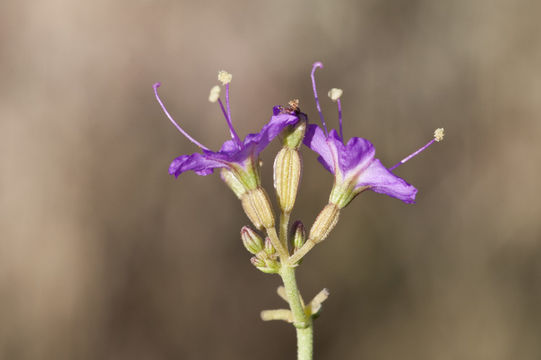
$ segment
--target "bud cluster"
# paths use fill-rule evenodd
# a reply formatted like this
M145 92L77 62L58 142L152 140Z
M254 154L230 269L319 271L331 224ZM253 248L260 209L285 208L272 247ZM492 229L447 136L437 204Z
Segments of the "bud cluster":
M253 230L249 226L244 226L241 230L241 238L244 246L250 253L254 255L250 260L253 265L261 271L267 273L276 273L280 270L280 265L278 261L278 256L274 247L269 238L266 238L264 242L261 237Z

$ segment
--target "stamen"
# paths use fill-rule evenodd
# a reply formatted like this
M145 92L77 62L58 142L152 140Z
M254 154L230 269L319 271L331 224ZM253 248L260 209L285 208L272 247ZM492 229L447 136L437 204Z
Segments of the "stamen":
M316 105L320 118L325 131L326 135L328 135L328 131L324 119L319 102L314 75L317 68L323 68L323 64L321 62L317 62L315 63L314 63L312 68L311 75L313 90L316 103Z
M231 135L233 139L236 143L239 149L241 145L241 141L234 128L231 119L231 113L229 97L229 83L225 83L226 93L226 99L227 113L226 118L228 125L229 126ZM220 100L220 106L222 107L222 111L224 111L223 105ZM230 82L230 77L229 80Z
M215 103L219 98L221 90L219 86L217 85L213 87L212 86L209 96L209 101L213 103Z
M227 112L227 116L229 120L230 123L231 121L231 113L229 97L229 83L227 83L225 84L226 92L226 100ZM232 127L232 122L231 124L232 132L235 132L233 128ZM238 135L237 137L235 133L235 135L238 140Z
M229 73L223 70L222 70L218 72L218 80L224 85L229 84L232 80L232 74Z
M337 102L339 123L340 136L343 142L343 137L342 118L342 113L340 97L342 96L344 90L336 88L332 88L328 93L328 95L333 101Z
M344 90L336 88L333 88L329 90L328 94L329 98L331 98L332 101L337 101L342 95Z
M226 99L227 113L220 99L217 99L223 112L230 130L230 133L232 138L240 149L241 143L240 139L238 136L232 124L231 117L231 112L229 98L229 84L232 80L232 74L229 73L223 70L218 72L218 80L225 86L226 90Z
M340 136L342 140L343 143L344 141L343 135L342 120L342 114L341 103L340 99L337 99L338 113L339 120L339 124Z
M158 93L157 88L161 86L161 83L158 82L153 85L153 87L155 94L156 98L162 109L166 115L176 128L189 140L200 148L209 151L209 149L197 141L193 138L178 125L169 113L166 108L159 96Z
M444 128L437 128L434 133L434 137L437 142L440 142L444 137Z
M221 100L221 99L218 98L218 102L228 125L232 139L236 142L236 143L240 148L241 141L233 127L231 120L229 118L225 108Z
M425 145L413 153L409 155L398 163L391 167L389 171L395 170L394 169L403 164L423 151L433 144L434 142L438 142L442 140L444 135L444 130L443 128L439 128L435 130L434 134L434 138L431 140Z

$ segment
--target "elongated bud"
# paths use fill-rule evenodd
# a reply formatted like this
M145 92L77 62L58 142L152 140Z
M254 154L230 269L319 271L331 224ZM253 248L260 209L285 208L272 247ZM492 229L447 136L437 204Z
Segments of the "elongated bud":
M242 196L242 195L246 193L247 191L246 187L240 182L233 172L228 169L224 168L221 169L220 175L222 179L229 187L235 194L240 200Z
M271 239L267 237L265 240L265 252L269 255L274 255L276 252L276 250L272 244Z
M283 140L283 146L293 149L298 149L302 144L303 139L305 134L307 123L305 118L301 113L299 122L294 126L290 126L285 129L282 134Z
M244 226L241 230L241 237L243 244L248 251L254 255L262 251L264 246L261 237L253 230L249 226Z
M310 231L309 238L315 243L323 241L334 227L338 221L340 210L335 204L329 202L320 213L316 219Z
M305 229L303 223L300 221L296 221L292 226L292 235L291 233L292 242L294 249L294 251L301 248L305 242L306 238Z
M259 188L254 189L247 192L241 196L241 203L246 214L258 229L266 228L270 228L274 226L274 217L268 196L263 188L259 187Z
M243 209L245 213L253 224L258 230L262 230L263 228L263 224L262 224L258 215L248 194L244 194L241 198L241 202Z
M292 211L295 201L301 176L302 166L302 162L298 150L284 146L277 155L274 164L274 185L277 194L278 200L281 210L285 213L289 213Z

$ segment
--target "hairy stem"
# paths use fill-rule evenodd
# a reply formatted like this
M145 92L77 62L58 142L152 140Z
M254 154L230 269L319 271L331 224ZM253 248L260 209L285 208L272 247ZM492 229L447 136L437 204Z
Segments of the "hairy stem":
M313 325L311 322L309 327L303 328L296 328L297 336L297 341L298 351L297 355L299 360L313 360Z
M297 286L294 267L291 267L284 263L279 273L283 281L287 296L297 333L297 360L312 360L313 352L313 325L311 317L306 314L299 291Z

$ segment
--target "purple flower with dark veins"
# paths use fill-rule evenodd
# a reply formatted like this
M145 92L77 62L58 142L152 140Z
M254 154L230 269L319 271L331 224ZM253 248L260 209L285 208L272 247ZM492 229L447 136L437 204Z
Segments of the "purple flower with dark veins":
M210 91L209 101L218 102L230 130L231 140L225 141L219 151L213 151L194 139L184 130L178 124L168 112L158 94L157 88L162 84L157 83L153 86L156 97L165 114L177 129L189 140L201 149L201 153L196 153L188 155L182 155L173 160L169 168L169 173L177 177L184 172L192 170L199 175L205 176L211 174L217 167L222 169L221 177L232 189L238 197L249 190L257 188L260 184L258 155L283 129L291 125L295 125L304 114L296 112L285 112L281 107L275 107L270 121L264 125L260 132L255 134L248 134L243 141L238 136L232 124L229 97L229 85L233 75L221 70L218 75L218 80L225 86L226 94L226 108L220 98L220 86L214 86Z
M335 130L328 131L321 110L317 93L314 75L316 69L324 67L321 62L315 62L311 74L313 89L317 108L323 128L313 124L309 125L304 140L304 144L319 154L318 159L325 169L334 174L335 180L329 202L341 208L345 207L357 195L366 190L370 190L396 198L406 203L414 203L417 189L391 171L422 151L436 141L440 141L443 137L443 129L437 129L432 140L423 147L389 169L384 166L379 159L375 158L375 148L371 142L363 138L353 137L345 144L342 129L342 111L340 99L343 90L337 89L330 89L329 96L332 100L337 102L339 123L339 133Z

